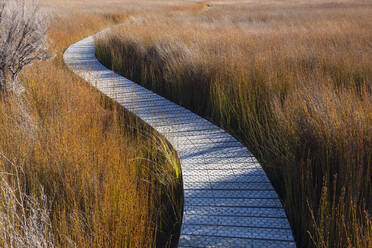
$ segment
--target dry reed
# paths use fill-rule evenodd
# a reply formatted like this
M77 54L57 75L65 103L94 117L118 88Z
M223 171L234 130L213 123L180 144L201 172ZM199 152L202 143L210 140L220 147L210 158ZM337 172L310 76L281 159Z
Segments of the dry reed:
M62 63L62 54L69 44L126 18L126 14L101 13L86 13L58 14L49 33L51 50L57 55L52 61L38 63L29 68L21 75L20 79L26 90L21 98L13 96L0 102L0 152L20 167L25 172L21 178L22 192L29 196L39 200L41 185L48 200L47 206L54 239L53 244L58 247L140 247L171 246L177 239L182 211L182 190L179 176L174 168L178 165L177 157L171 147L151 130L75 76ZM0 171L9 171L8 164L4 159L0 159ZM6 240L0 240L0 246L5 245ZM161 180L166 174L168 181Z
M219 1L182 8L169 9L161 14L139 14L107 36L96 39L96 54L105 65L139 83L208 118L231 132L251 149L264 166L281 198L294 231L297 243L301 247L372 247L371 205L372 171L372 91L371 87L372 73L372 28L371 21L372 5L365 1L341 1L336 3L324 0L310 3L305 1L264 1L260 3L250 3Z

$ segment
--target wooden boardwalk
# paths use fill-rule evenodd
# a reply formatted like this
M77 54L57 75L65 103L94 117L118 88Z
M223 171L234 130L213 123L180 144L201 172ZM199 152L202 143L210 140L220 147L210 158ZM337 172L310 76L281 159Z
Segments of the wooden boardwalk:
M220 128L188 110L166 99L111 71L99 63L96 58L93 37L89 37L74 44L67 49L64 55L64 61L74 72L147 123L163 135L175 148L180 158L184 185L184 213L179 247L240 247L244 248L263 247L281 248L296 247L290 227L285 212L279 199L264 171L253 155L237 140Z

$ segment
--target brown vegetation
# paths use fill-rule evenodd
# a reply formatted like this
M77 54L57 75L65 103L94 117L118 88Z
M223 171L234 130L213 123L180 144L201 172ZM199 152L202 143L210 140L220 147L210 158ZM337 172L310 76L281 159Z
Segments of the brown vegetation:
M218 1L186 7L169 8L161 14L155 12L135 15L107 36L96 40L98 58L107 66L210 119L231 132L249 147L264 165L283 201L299 247L372 247L371 199L372 179L372 25L371 20L372 4L366 1L321 1L313 2L303 1L264 1L257 3Z
M73 75L64 65L62 59L63 51L72 43L107 26L125 19L128 14L92 13L70 13L58 12L49 33L51 50L58 55L53 60L35 64L20 75L20 80L25 88L24 94L20 97L12 95L0 101L0 153L0 177L12 188L20 187L13 199L25 195L32 200L24 204L29 205L39 199L47 199L47 204L41 213L49 213L51 226L46 226L44 231L51 231L46 247L130 247L141 247L168 246L176 240L182 212L182 195L179 176L174 168L178 165L177 156L165 141L151 130L90 87L85 82ZM0 234L0 246L11 247L30 244L30 235L20 225L14 233L24 235L16 242L2 239ZM5 198L13 194L0 194L0 202L5 202ZM20 168L19 178L16 178L14 168ZM25 206L24 209L32 209L33 206ZM43 187L45 197L40 193Z

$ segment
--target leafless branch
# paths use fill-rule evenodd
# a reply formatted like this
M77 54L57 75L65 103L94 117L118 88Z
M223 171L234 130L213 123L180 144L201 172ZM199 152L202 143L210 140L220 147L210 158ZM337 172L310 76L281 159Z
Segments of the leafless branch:
M47 53L46 43L48 27L49 27L49 18L40 10L39 6L36 2L30 3L26 3L25 0L0 0L0 91L6 93L19 87L17 77L24 67L36 60L41 60L45 58Z

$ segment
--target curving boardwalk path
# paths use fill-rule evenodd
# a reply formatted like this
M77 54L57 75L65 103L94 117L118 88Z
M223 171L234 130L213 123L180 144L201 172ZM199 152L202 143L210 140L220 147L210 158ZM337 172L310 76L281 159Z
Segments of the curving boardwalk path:
M285 212L279 199L264 171L253 155L240 143L234 138L223 130L188 110L160 96L117 74L106 68L98 62L95 56L94 40L92 36L69 46L64 55L64 60L71 70L153 127L169 141L177 151L181 162L184 187L184 213L179 247L240 247L249 248L262 247L266 248L295 247L291 230Z

